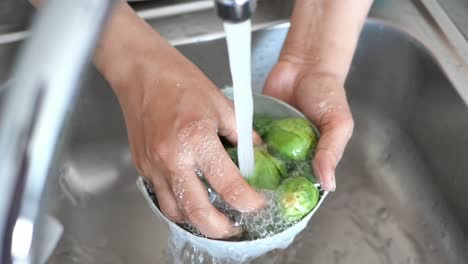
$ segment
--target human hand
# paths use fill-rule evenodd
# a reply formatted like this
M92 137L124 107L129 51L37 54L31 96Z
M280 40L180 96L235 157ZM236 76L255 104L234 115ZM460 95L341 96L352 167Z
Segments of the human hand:
M213 238L226 238L238 234L239 230L232 225L227 217L215 208L209 201L206 187L199 178L197 172L202 172L209 183L226 202L236 209L243 212L257 209L263 206L263 197L252 189L242 177L239 171L222 146L219 136L224 137L234 144L237 138L235 118L233 105L200 70L174 48L137 15L125 2L117 4L112 15L108 21L94 56L94 63L109 83L117 97L124 115L134 165L140 174L152 183L162 212L172 221L180 223L190 223L206 236Z
M138 172L153 184L161 211L173 222L190 222L203 234L212 238L226 238L236 234L240 231L233 227L228 218L216 209L209 201L206 188L195 172L199 169L224 200L239 211L250 211L260 208L263 202L262 197L253 190L241 176L237 168L224 149L219 137L220 135L235 144L237 138L233 105L198 69L184 58L175 56L171 65L156 74L147 81L134 80L124 89L120 88L117 93L124 113L133 159ZM151 67L150 61L145 67Z
M277 64L269 75L264 88L264 93L285 101L296 107L320 129L321 135L313 161L313 166L317 176L321 182L324 190L334 191L336 187L335 178L335 169L352 134L354 124L347 101L344 86L345 81L357 43L360 32L373 1L372 0L354 1L330 0L296 0L291 18L291 25Z
M265 94L282 100L298 108L309 119L317 126L321 134L313 161L312 161L315 173L322 184L323 189L329 191L334 191L336 187L335 178L335 169L343 154L345 148L352 134L353 128L353 119L348 105L344 88L342 82L332 74L321 72L315 72L306 65L292 63L287 61L280 61L273 69L266 82L264 89Z

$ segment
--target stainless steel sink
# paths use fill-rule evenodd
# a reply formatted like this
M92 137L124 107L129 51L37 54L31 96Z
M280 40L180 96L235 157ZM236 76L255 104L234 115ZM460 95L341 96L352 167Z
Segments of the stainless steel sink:
M455 63L448 57L442 60L445 50L436 49L439 39L428 42L432 33L424 30L425 26L405 28L406 33L387 16L385 20L370 19L365 26L346 86L356 125L355 132L337 172L337 191L329 196L308 227L288 249L272 252L252 262L259 263L466 263L468 256L468 152L468 106L463 100L463 92L457 84L467 76L456 75L449 66ZM117 101L107 84L95 70L91 70L84 84L76 106L72 112L63 146L63 155L58 158L56 169L52 172L44 200L48 212L59 219L65 231L48 263L175 263L169 253L168 230L161 220L156 219L136 188L135 182L138 175L132 165L123 118ZM229 75L225 43L218 33L206 38L176 39L177 48L194 62L221 88L231 83ZM253 82L256 91L261 91L262 84L277 57L288 28L288 23L256 30L253 37ZM1 45L0 82L6 79L9 63L17 47L16 43ZM179 257L187 263L218 263L187 248ZM386 17L378 7L374 7L373 17ZM414 6L408 5L406 12L415 12ZM385 10L393 10L389 3ZM200 259L189 259L195 255Z
M468 109L430 55L416 42L407 35L375 21L368 21L347 82L348 97L356 120L356 132L338 170L338 187L312 221L309 228L292 247L264 258L266 264L273 257L280 263L334 263L446 263L462 263L467 256L468 207L467 184L468 137L463 132L468 130ZM161 263L166 253L168 236L166 227L155 219L135 188L136 171L132 169L126 141L124 125L117 102L106 84L96 73L92 73L76 109L75 117L71 122L73 136L54 196L55 206L52 211L63 223L66 231L50 263L64 263L72 261L80 263ZM177 48L191 59L220 87L230 84L224 39L182 45ZM260 90L262 81L273 64L288 27L277 27L256 32L254 36L254 63L256 88Z

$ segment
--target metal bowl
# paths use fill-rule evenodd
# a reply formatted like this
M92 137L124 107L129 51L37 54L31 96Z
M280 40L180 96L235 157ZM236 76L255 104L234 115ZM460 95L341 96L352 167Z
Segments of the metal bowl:
M142 177L137 180L137 186L147 201L154 213L168 224L174 243L176 247L182 247L187 243L191 243L194 247L205 251L213 257L222 259L231 258L241 262L251 258L257 257L275 249L282 249L287 247L292 243L294 239L307 225L314 214L321 205L328 193L320 190L320 198L315 208L299 222L293 226L275 235L265 238L247 241L228 241L218 240L197 236L189 232L180 226L170 221L159 209L157 205L157 201L154 201ZM273 118L304 117L298 110L283 102L267 96L261 95L254 95L254 115L265 115ZM228 98L232 98L232 92L226 89L225 94ZM317 133L319 131L314 127Z

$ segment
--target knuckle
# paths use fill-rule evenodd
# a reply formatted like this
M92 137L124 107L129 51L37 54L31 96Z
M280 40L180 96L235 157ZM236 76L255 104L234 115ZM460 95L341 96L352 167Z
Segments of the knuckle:
M141 157L141 155L135 154L132 156L133 163L136 169L141 176L148 176L150 175L146 175L150 172L150 165L146 159Z
M323 128L327 130L340 130L348 133L345 134L351 134L354 128L354 121L352 116L351 113L347 112L331 112L323 116Z
M209 214L209 210L208 208L200 207L190 207L185 209L186 211L185 213L188 220L192 223L197 224L202 223L207 219Z
M248 189L246 182L242 179L237 179L227 182L227 181L222 184L220 186L218 191L224 199L229 200L232 198L236 198L243 193L244 193L249 190Z
M338 149L332 148L328 148L330 149L326 149L325 152L327 154L334 160L335 164L340 160L342 155L341 155L340 151L336 150Z
M233 111L234 110L224 113L224 115L219 118L220 121L218 125L218 134L224 137L230 138L234 137L237 133L235 115Z
M331 158L334 164L337 164L339 160L340 160L342 155L341 154L337 149L333 148L318 148L317 152L320 153L326 157Z
M222 137L232 138L237 135L237 131L235 127L228 125L233 123L232 122L234 121L230 120L228 122L227 120L224 124L220 124L219 131L218 130L219 135L224 136Z
M200 118L195 121L188 122L182 126L179 130L179 139L182 140L187 141L191 143L196 143L197 141L208 133L216 131L218 125L209 117L204 118Z
M339 129L340 129L346 134L348 141L351 136L353 132L354 128L354 122L353 118L351 114L348 114L342 118L339 122Z
M141 161L143 160L138 159L134 159L134 161L133 162L137 171L141 176L145 176L146 172L145 174L146 170L144 169L145 167L145 162Z
M350 130L352 131L354 127L354 120L351 114L350 113L346 113L348 114L344 115L341 121L344 127L346 127Z
M170 210L161 208L162 211L166 217L170 220L174 222L183 222L183 220L184 220L179 211L174 210Z
M151 161L157 164L169 164L173 161L172 154L171 156L173 147L169 142L170 141L163 140L161 141L157 141L154 143L150 145L149 149L147 149L147 155Z

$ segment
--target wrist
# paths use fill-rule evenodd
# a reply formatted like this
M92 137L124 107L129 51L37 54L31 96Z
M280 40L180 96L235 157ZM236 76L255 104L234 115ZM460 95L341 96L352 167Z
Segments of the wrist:
M320 78L333 79L337 83L343 86L346 78L346 72L340 71L336 67L330 66L334 63L325 63L317 60L315 61L309 61L303 57L298 56L286 55L282 54L278 62L279 68L281 66L282 72L295 80L295 84L294 87L298 87L300 83L303 79L312 77L315 78Z
M295 65L299 72L310 74L317 74L329 76L334 76L340 83L344 83L350 66L359 35L369 9L373 0L352 1L334 0L296 0L291 20L291 25L280 56L280 61L285 61Z

